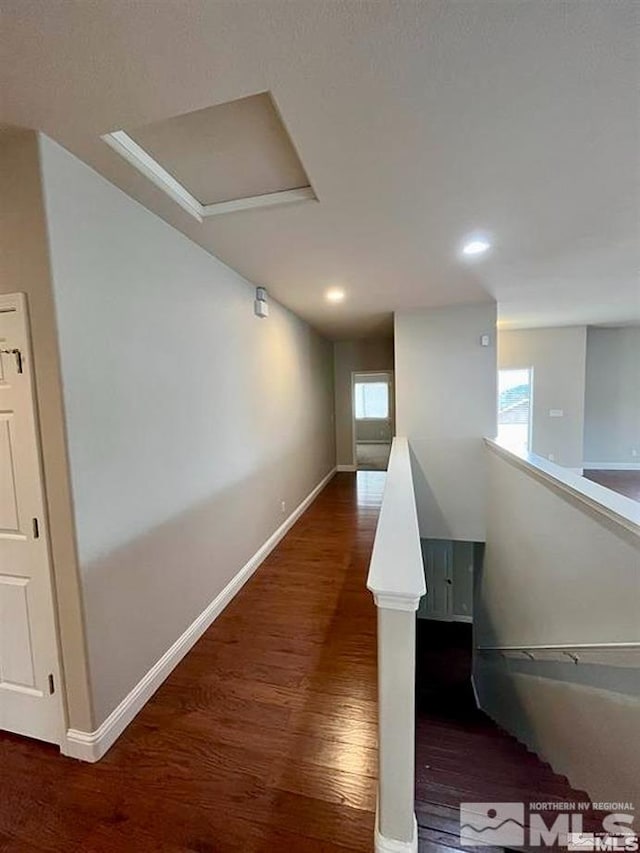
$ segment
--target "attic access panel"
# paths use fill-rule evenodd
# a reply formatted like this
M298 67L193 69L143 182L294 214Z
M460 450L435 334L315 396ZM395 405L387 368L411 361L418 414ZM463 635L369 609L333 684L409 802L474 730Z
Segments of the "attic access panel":
M306 199L315 198L310 182L272 98L268 91L156 122L126 131L116 131L102 137L105 141L198 219L225 212Z

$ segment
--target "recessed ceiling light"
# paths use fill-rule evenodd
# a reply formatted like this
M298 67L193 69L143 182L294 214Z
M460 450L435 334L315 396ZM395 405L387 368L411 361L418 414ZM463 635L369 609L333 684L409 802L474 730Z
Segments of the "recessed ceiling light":
M345 292L340 288L333 287L327 290L325 294L326 298L329 302L336 303L342 302L345 297Z
M480 255L486 253L491 247L491 243L487 237L481 236L474 236L466 241L462 247L462 254L469 257Z

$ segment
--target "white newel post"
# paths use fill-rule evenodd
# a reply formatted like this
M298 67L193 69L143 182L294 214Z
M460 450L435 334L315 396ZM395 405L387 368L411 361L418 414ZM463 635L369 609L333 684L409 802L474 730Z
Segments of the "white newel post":
M378 648L379 780L376 837L376 853L396 851L417 851L417 833L414 809L415 747L415 612L419 601L399 610L396 603L392 608L377 600Z
M378 680L379 777L375 840L375 853L418 853L417 827L414 808L415 748L415 612L425 591L425 584L408 446L406 438L395 438L393 444L382 507L378 524L367 585L373 594L377 608Z

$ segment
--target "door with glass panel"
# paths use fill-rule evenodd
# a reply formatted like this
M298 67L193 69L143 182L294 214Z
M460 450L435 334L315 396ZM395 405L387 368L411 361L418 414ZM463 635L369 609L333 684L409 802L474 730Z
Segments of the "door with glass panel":
M393 374L390 370L380 372L354 372L353 377L353 425L353 455L355 467L359 470L387 470L391 444L394 432L394 413Z

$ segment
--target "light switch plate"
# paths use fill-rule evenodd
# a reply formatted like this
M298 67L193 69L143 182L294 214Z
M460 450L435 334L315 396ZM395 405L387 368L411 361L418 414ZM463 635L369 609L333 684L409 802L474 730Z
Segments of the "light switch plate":
M550 409L549 412L549 416L553 418L563 417L564 413L563 409Z

